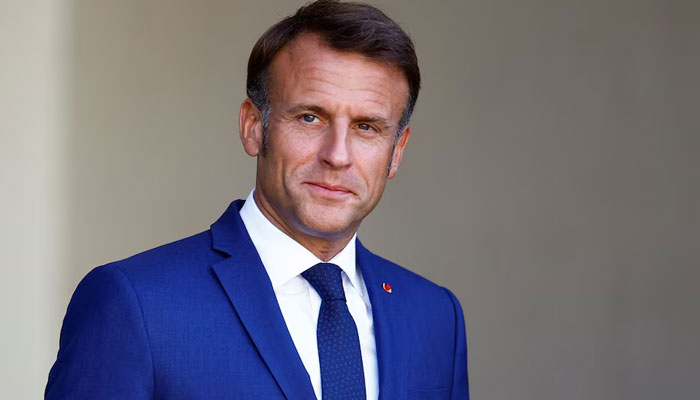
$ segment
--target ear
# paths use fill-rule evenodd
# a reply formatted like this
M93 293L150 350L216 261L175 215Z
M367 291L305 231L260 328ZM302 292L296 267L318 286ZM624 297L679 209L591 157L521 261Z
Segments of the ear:
M410 134L410 126L406 126L400 136L395 146L393 151L391 164L388 175L388 179L392 179L396 174L398 170L400 164L402 160L403 153L408 141Z
M263 125L262 116L260 110L255 106L250 98L246 98L241 105L239 117L239 131L242 144L247 154L254 157L260 153L263 143Z

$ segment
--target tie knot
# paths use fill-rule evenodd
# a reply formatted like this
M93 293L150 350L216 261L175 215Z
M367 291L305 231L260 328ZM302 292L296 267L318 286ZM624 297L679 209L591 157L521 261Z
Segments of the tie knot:
M307 280L320 296L323 301L341 300L346 301L342 283L341 269L337 265L329 263L319 263L300 274Z

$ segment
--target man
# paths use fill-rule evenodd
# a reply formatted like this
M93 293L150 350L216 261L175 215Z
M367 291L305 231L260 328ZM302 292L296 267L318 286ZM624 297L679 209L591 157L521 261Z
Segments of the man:
M464 322L459 302L449 291L367 251L355 237L359 225L379 201L387 180L396 175L410 134L408 122L418 94L420 77L412 42L396 24L378 10L367 5L323 0L307 5L268 30L255 45L248 63L247 97L240 109L240 137L246 153L257 158L256 186L245 202L235 201L210 230L91 271L78 286L69 306L62 330L58 358L48 378L47 399L468 399Z

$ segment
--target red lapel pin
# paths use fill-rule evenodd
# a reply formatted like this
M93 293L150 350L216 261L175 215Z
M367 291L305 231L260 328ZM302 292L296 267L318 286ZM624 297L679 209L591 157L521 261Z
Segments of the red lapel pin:
M382 287L386 292L391 294L392 293L392 289L390 284L386 283L384 283L383 282Z

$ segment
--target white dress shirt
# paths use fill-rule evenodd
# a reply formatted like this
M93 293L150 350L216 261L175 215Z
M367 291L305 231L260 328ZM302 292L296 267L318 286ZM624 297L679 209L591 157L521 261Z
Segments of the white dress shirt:
M273 225L262 213L255 202L252 190L240 211L240 215L270 279L286 325L299 355L309 375L317 398L321 399L321 381L316 329L321 302L321 298L309 283L301 276L302 272L319 263L323 262L307 249ZM372 311L366 287L356 263L356 237L354 236L342 251L327 262L338 265L342 271L343 285L347 301L347 305L357 327L361 349L367 399L378 399L378 376L375 337L373 326Z

